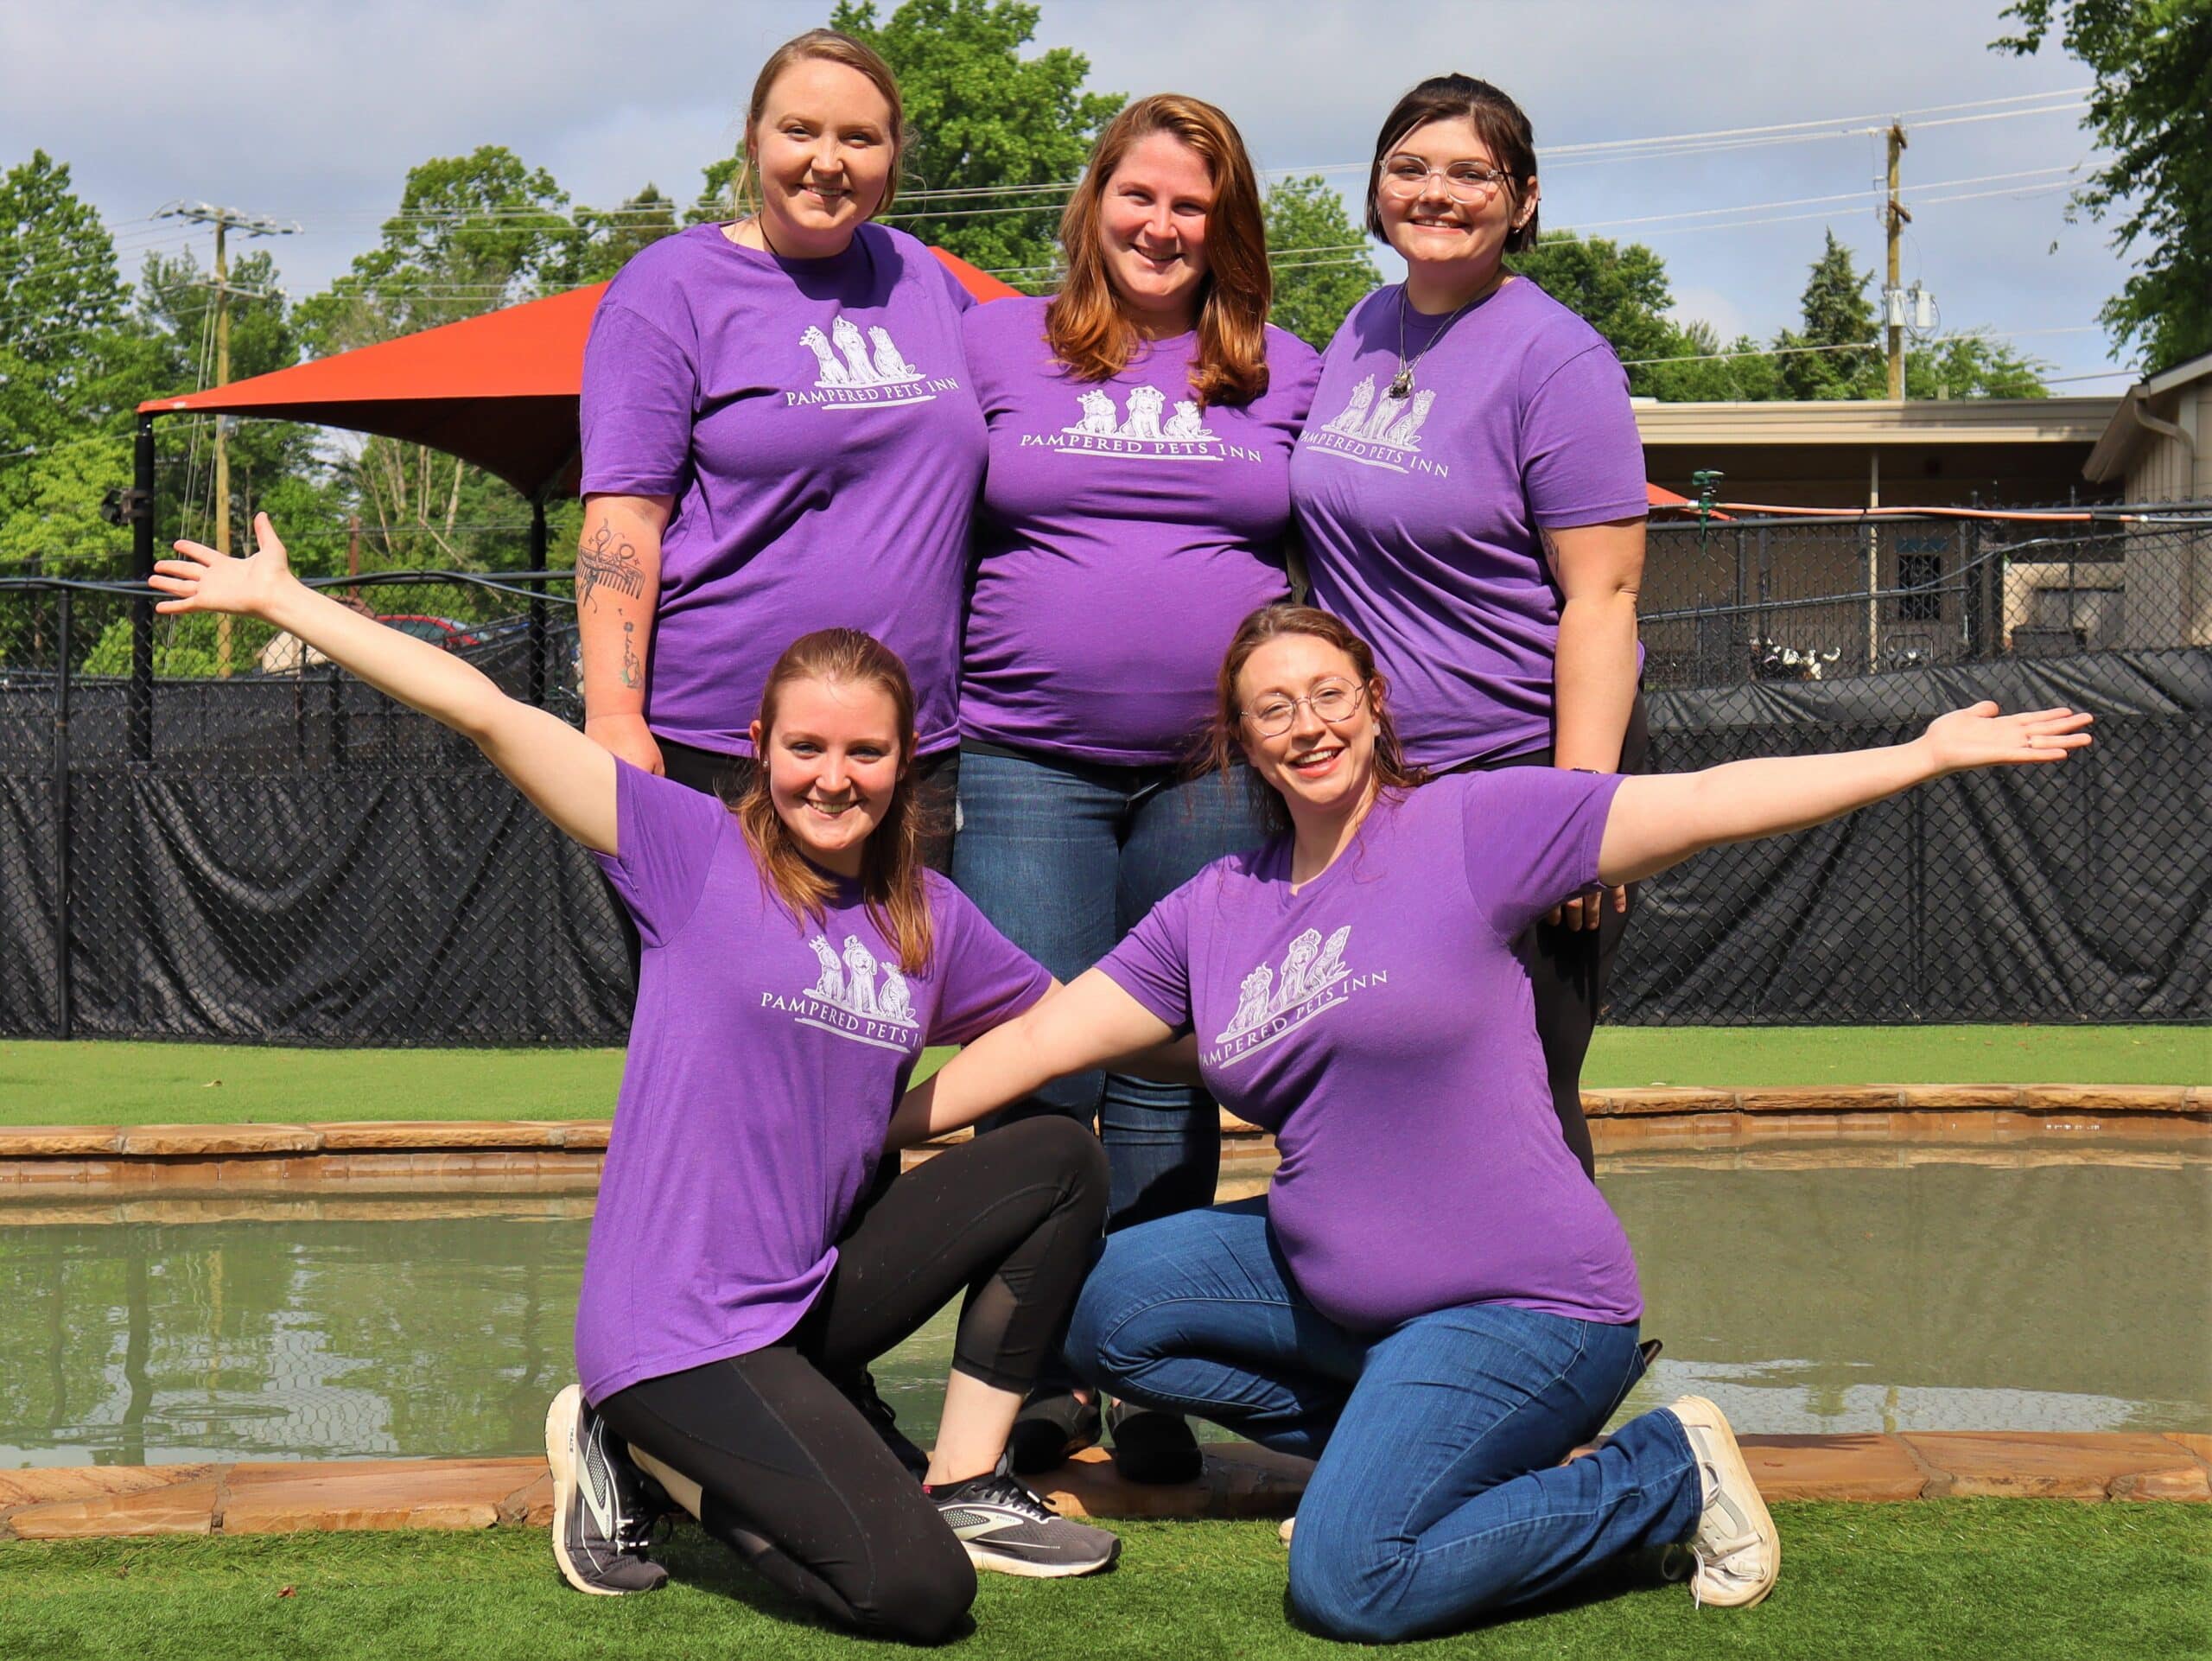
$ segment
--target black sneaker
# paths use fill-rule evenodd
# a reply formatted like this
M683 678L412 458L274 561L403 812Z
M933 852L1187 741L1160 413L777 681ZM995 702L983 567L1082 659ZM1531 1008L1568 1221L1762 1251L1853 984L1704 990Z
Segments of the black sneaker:
M894 1411L880 1395L871 1373L864 1370L855 1378L836 1380L841 1391L868 1422L882 1442L918 1484L925 1479L928 1466L928 1455L898 1428Z
M1001 1469L928 1490L948 1525L960 1539L976 1569L1027 1577L1051 1578L1090 1575L1111 1567L1119 1555L1120 1541L1112 1533L1060 1517L1051 1506Z
M1025 1476L1054 1469L1076 1454L1096 1445L1101 1437L1101 1414L1096 1403L1084 1403L1064 1387L1043 1386L1033 1391L1020 1409L1007 1444L1011 1470Z
M667 1579L667 1570L645 1556L646 1541L653 1521L644 1477L582 1397L580 1387L570 1384L554 1398L546 1422L547 1454L554 1482L553 1550L562 1576L578 1590L592 1594L615 1595L654 1590Z
M1199 1480L1204 1470L1203 1454L1187 1422L1179 1416L1116 1402L1107 1415L1106 1425L1113 1438L1111 1454L1117 1472L1131 1482L1151 1485L1184 1484Z

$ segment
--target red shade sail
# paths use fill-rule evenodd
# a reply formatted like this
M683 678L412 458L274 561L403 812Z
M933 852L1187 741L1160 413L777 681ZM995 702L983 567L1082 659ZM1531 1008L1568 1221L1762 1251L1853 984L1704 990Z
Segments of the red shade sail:
M223 413L309 423L424 444L472 462L531 497L573 490L576 481L579 401L584 345L593 315L607 285L602 283L188 395L143 402L141 414ZM942 250L931 251L980 301L1004 297L1018 291Z

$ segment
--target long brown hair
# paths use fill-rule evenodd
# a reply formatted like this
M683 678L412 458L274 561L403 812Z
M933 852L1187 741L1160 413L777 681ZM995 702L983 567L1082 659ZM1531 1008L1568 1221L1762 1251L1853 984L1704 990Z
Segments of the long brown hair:
M777 659L764 686L759 713L761 738L749 786L734 807L762 878L795 917L820 924L836 886L833 879L807 859L798 841L776 810L769 787L767 747L774 734L780 690L791 683L810 679L880 688L891 697L896 712L899 752L898 780L881 820L865 844L860 880L868 916L898 955L900 970L912 974L926 971L933 948L933 932L921 850L927 826L911 781L916 738L915 699L908 673L898 656L864 632L842 627L817 631L798 638Z
M1530 119L1513 99L1490 82L1453 73L1424 80L1402 97L1380 129L1370 168L1366 201L1366 227L1376 239L1388 240L1376 200L1384 162L1414 130L1435 121L1467 120L1490 152L1497 169L1508 176L1505 187L1510 221L1517 221L1529 183L1538 173ZM1526 220L1511 224L1504 243L1504 252L1516 254L1535 245L1539 233L1539 213L1532 208Z
M804 60L823 60L840 64L864 76L882 94L889 107L893 163L882 197L870 217L888 210L896 196L900 168L908 140L900 92L890 65L871 47L847 34L829 29L817 29L804 32L781 45L766 60L757 76L747 107L737 167L731 183L733 207L740 214L759 212L760 204L753 161L753 137L763 116L774 82L785 70Z
M1154 133L1168 133L1205 161L1215 189L1205 235L1206 275L1202 280L1197 326L1198 355L1189 382L1200 404L1245 403L1267 391L1264 328L1273 299L1261 198L1250 159L1237 130L1223 111L1201 99L1160 93L1123 107L1104 130L1061 218L1059 235L1068 268L1065 280L1047 309L1046 334L1053 353L1078 380L1104 380L1122 372L1135 351L1138 335L1121 309L1109 275L1098 225L1103 198L1116 169L1135 144Z
M1427 770L1408 764L1387 703L1387 684L1378 673L1370 646L1339 619L1319 608L1282 601L1255 609L1242 621L1225 653L1217 678L1217 699L1208 741L1211 764L1231 791L1243 755L1237 679L1249 659L1264 643L1286 635L1308 635L1337 648L1350 659L1368 695L1376 729L1373 760L1378 795L1400 796L1427 781ZM1268 833L1277 834L1292 828L1285 799L1253 769L1245 767L1246 784Z

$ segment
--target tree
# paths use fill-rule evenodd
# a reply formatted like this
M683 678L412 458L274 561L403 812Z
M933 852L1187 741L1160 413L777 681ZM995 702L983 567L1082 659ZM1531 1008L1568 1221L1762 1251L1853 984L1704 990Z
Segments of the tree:
M483 146L467 156L432 159L409 172L398 210L383 226L380 245L354 258L350 271L297 308L294 317L308 350L321 356L448 323L573 285L594 257L587 251L613 217L600 215L582 230L564 212L569 200L548 171L532 169L504 147ZM454 457L425 447L372 436L340 462L337 472L345 493L360 513L378 564L426 564L483 569L520 563L520 516L515 494L505 486Z
M607 280L616 274L638 251L677 231L676 205L649 181L639 194L624 200L619 208L606 211L581 206L574 213L576 250L569 275L577 285Z
M1381 282L1379 273L1369 252L1364 230L1355 223L1343 198L1318 175L1278 181L1268 189L1264 206L1269 260L1274 269L1273 322L1318 348L1325 348L1351 309Z
M1079 174L1098 133L1125 101L1125 95L1084 92L1089 59L1063 48L1024 59L1019 50L1033 38L1040 8L1016 0L906 0L880 24L872 0L837 0L830 23L880 51L898 76L913 141L905 159L903 182L911 188L962 193L957 199L923 199L895 205L886 219L986 270L1008 273L1017 286L1049 287L1058 262L1057 220L1065 193L1033 188L1066 184Z
M2116 216L2115 246L2136 258L2133 270L2099 314L2117 347L2133 347L2145 375L2212 350L2212 8L2200 0L2018 0L1999 15L2020 22L2023 33L1992 42L1993 48L2025 56L2037 52L2055 27L2067 51L2094 71L2095 82L2085 122L2113 158L2072 200L2099 221Z
M1683 349L1681 333L1668 315L1673 298L1662 258L1640 243L1620 245L1608 239L1555 236L1509 258L1513 270L1536 282L1547 293L1580 315L1606 339L1629 369L1631 392L1647 396L1649 374L1647 360L1678 355Z
M1813 265L1802 299L1802 330L1783 330L1776 338L1781 397L1805 400L1878 398L1886 392L1886 359L1880 347L1871 345L1877 334L1874 305L1865 292L1873 273L1855 269L1849 251L1827 230L1823 252Z
M1725 346L1712 325L1700 319L1681 327L1669 360L1630 372L1633 387L1640 393L1670 402L1721 401L1769 401L1782 398L1777 360L1749 335L1741 335Z
M2043 378L2053 366L2022 354L2008 344L1978 333L1955 336L1930 347L1909 348L1905 360L1905 391L1908 398L2040 398L2049 396Z
M128 536L99 522L97 506L106 489L130 483L130 415L147 385L148 345L129 314L129 290L119 275L111 239L92 207L74 194L68 166L36 150L29 160L0 175L0 554L22 558L118 555L128 549Z

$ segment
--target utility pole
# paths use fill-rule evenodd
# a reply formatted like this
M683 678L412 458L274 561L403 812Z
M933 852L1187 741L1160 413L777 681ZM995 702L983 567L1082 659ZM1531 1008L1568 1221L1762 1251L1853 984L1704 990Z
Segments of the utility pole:
M226 232L234 226L249 237L299 233L301 226L204 203L176 201L159 210L154 217L178 217L213 226L215 237L213 273L214 314L215 386L226 385L230 378L230 317ZM213 442L215 548L228 556L232 550L230 482L225 417L217 416ZM232 619L227 613L217 617L216 667L218 675L227 678L232 670Z
M1910 222L1911 215L1898 201L1901 155L1908 144L1902 124L1893 122L1887 132L1887 281L1884 294L1887 347L1887 398L1898 401L1904 398L1904 348L1905 322L1900 283L1900 231L1903 224Z

